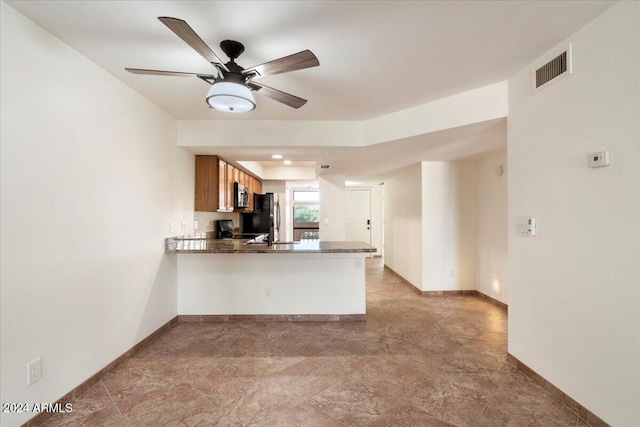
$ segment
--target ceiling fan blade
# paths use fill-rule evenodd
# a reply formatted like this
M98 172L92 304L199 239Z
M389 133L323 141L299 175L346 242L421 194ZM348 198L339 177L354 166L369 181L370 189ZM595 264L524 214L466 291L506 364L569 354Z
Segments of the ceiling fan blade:
M227 71L229 71L222 61L184 20L170 17L157 17L163 23L184 41L195 50L210 63L215 63L219 64Z
M291 55L258 65L243 70L243 74L254 72L258 72L258 77L268 75L273 75L313 67L318 66L319 62L316 56L309 50L305 50Z
M260 87L257 89L258 93L262 94L284 104L297 109L306 104L307 100L298 97L287 93L253 81L248 85Z
M136 74L150 75L169 76L192 77L194 76L197 77L215 78L215 76L206 74L195 73L183 72L167 71L157 70L143 69L129 68L125 68L125 70L131 73Z

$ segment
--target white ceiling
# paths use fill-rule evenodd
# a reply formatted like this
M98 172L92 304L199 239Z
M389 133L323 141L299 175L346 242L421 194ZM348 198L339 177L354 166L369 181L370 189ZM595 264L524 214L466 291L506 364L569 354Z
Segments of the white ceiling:
M606 1L245 1L8 1L9 4L178 119L309 120L365 120L508 79L616 2ZM256 94L257 108L249 114L232 115L207 108L204 98L209 86L196 78L146 76L127 73L125 67L208 73L214 68L159 21L157 16L170 16L184 19L221 58L225 57L218 45L221 40L234 39L245 44L245 51L236 62L245 68L306 49L313 51L319 59L320 67L261 78L262 83L307 99L309 103L297 110ZM300 160L332 161L332 172L343 171L353 178L362 173L362 160L349 165L351 158L366 159L369 165L367 174L388 168L387 162L402 167L395 159L406 158L412 163L418 160L453 160L475 155L480 144L486 152L496 148L495 142L479 144L478 138L496 133L495 126L507 127L504 120L487 128L482 125L412 140L384 144L361 151L345 148L325 149L296 158ZM251 160L252 147L240 152L229 147L236 157L230 160ZM390 152L397 153L391 163L387 156ZM468 144L460 144L461 134ZM500 146L506 146L506 135Z

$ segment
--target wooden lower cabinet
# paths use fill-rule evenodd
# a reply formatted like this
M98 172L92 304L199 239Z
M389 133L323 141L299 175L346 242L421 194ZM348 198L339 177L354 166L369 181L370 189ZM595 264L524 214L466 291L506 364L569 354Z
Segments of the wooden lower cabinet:
M220 211L230 212L234 210L234 183L237 182L243 183L249 187L249 210L253 210L253 193L260 193L262 184L260 180L234 166L217 156L213 155L195 155L195 211L213 212ZM238 209L239 211L248 209Z

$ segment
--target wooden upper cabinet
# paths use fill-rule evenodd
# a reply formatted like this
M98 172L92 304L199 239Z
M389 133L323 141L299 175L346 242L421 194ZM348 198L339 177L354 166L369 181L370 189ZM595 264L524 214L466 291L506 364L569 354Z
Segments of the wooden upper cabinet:
M227 210L227 164L224 160L219 160L219 165L218 174L219 178L218 183L218 205L216 210Z
M195 211L216 211L218 208L218 193L219 185L218 164L219 160L217 156L205 156L197 155L195 161L195 203L194 205Z
M227 206L229 210L234 210L234 184L237 172L237 170L232 164L227 164Z
M253 210L253 195L256 191L256 188L261 188L261 182L257 179L243 171L237 168L215 155L195 155L195 211L213 212L220 211L225 211L229 212L234 210L234 183L239 182L249 187L249 210ZM241 211L247 208L240 208Z
M262 190L262 182L256 178L252 176L248 176L249 188L250 188L249 199L249 210L254 210L254 194L261 194Z
M249 197L248 205L249 205L247 209L252 212L254 207L253 204L254 184L255 177L254 179L253 177L248 175L246 184L248 188L248 199Z

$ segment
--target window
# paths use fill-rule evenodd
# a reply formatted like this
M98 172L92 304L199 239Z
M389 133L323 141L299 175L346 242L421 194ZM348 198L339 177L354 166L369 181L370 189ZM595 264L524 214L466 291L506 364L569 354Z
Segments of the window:
M294 223L305 222L319 222L319 211L318 206L294 205Z
M319 192L310 190L293 190L293 221L294 241L307 240L319 240Z
M307 190L303 191L293 191L293 199L294 203L297 202L309 202L317 204L319 203L319 191L314 191Z

